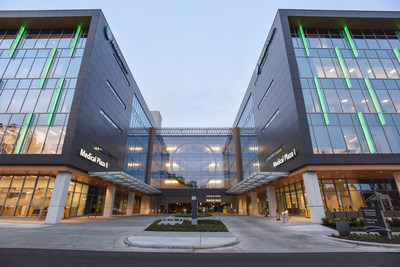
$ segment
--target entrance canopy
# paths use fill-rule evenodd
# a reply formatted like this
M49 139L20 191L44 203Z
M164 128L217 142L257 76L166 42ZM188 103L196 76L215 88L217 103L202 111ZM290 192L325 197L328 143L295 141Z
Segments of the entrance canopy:
M276 180L281 177L285 177L288 176L288 172L256 172L251 175L251 176L240 182L228 190L227 189L226 193L231 194L241 194L252 190L260 186L265 185L272 181Z
M135 178L124 172L120 171L116 171L114 172L90 172L89 175L98 177L116 184L147 194L159 194L162 192L141 181Z

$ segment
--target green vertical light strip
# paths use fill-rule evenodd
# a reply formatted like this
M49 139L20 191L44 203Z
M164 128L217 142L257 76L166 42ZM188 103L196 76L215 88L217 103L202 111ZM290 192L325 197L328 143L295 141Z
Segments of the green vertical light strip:
M396 31L397 38L400 39L400 31Z
M346 26L345 25L344 30L350 45L352 49L355 56L356 57L358 57L358 52L356 48L353 40L349 31L348 27Z
M70 57L72 57L75 50L76 45L80 35L81 31L81 26L79 25L76 32L73 42L70 52Z
M383 113L379 102L374 91L370 82L368 78L364 78L366 84L370 95L374 105L379 117L380 121L382 125L386 125L386 121L383 115Z
M307 56L311 56L310 55L308 47L305 36L302 25L300 25L299 28L300 33L303 43L306 53Z
M32 119L33 113L29 113L27 116L25 124L19 136L19 138L17 142L16 148L14 152L14 154L19 154L21 149L22 145L24 142L26 135L28 129L31 123Z
M343 74L344 74L345 78L348 88L351 88L352 86L349 78L349 74L347 70L347 68L341 55L340 51L338 47L335 47L335 52L339 61Z
M43 72L40 84L40 88L43 88L44 84L50 68L52 63L57 49L54 47L51 52L50 56L48 60L45 68Z
M17 35L17 36L14 41L9 52L9 57L12 58L18 45L19 44L22 37L25 31L25 27L23 26L21 26L21 27Z
M375 151L372 140L370 135L362 113L360 112L358 112L358 117L360 121L365 138L366 138L369 149L371 154L375 153Z
M320 105L322 109L324 116L324 118L327 126L328 125L330 124L325 103L324 98L321 91L317 77L314 77L314 81L316 86L318 97L319 97Z
M398 49L399 48L394 48L393 50L399 63L400 63L400 53Z
M61 93L65 78L63 76L60 80L56 93L54 97L54 99L52 105L47 122L47 123L49 126L52 125L54 116L54 113L57 107Z

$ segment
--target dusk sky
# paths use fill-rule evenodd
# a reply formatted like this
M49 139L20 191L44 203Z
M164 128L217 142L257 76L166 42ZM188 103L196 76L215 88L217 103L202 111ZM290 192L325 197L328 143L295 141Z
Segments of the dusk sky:
M249 82L254 70L260 53L278 8L309 9L383 10L391 11L400 9L400 0L369 0L301 1L213 0L173 0L145 1L99 0L93 1L83 0L53 1L37 0L0 0L0 9L5 10L57 9L102 9L117 41L150 110L159 110L163 118L163 126L197 127L201 126L216 127L220 126L227 127L232 125Z

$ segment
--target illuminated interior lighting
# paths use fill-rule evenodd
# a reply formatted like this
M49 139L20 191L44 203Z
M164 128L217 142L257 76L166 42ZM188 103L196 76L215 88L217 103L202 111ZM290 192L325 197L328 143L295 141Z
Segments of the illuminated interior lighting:
M318 96L320 103L320 105L322 109L324 116L324 120L325 118L326 125L329 125L329 120L325 103L325 101L322 94L317 77L314 77L314 82L316 86Z
M176 184L179 182L177 180L173 179L167 179L169 180L164 180L164 183L167 184Z
M141 163L135 162L129 162L128 165L128 167L137 167L141 166Z
M351 88L351 83L350 81L348 72L346 66L342 57L340 51L338 47L335 47L335 52L339 61L341 68L347 84L348 88Z
M390 74L396 73L395 72L394 68L391 72L390 70Z
M354 68L353 68L349 70L350 73L354 72Z
M173 163L172 166L172 167L177 168L179 168L179 165L177 163ZM166 163L166 167L171 167L171 164L170 163Z
M340 102L345 103L346 103L350 100L347 99L344 99Z
M348 141L349 143L353 142L357 140L357 138L354 138ZM346 137L346 136L345 135L345 137Z
M21 27L17 35L17 36L14 41L9 52L9 57L12 58L15 52L15 51L19 44L22 38L25 31L25 27L23 26L21 26Z
M300 34L303 42L304 48L306 52L306 55L309 56L310 56L309 50L308 47L304 33L302 25L300 25L299 28Z
M249 147L249 151L258 151L258 147L257 146L255 147Z
M216 179L212 179L207 183L212 184L221 184L222 182L222 180Z
M385 99L380 102L384 103L388 103L390 101L387 99Z
M167 147L166 150L169 151L173 151L177 149L177 147Z
M385 119L383 115L383 113L378 100L370 82L368 78L364 78L366 84L370 95L375 108L378 114L378 116L382 125L386 125L386 123Z
M360 111L358 114L358 117L360 121L364 135L367 141L368 146L370 151L370 153L374 154L375 152L375 151L370 134L369 132L362 113Z
M129 150L132 151L141 151L144 149L141 147L129 147Z
M345 25L344 30L350 45L352 49L355 56L356 57L358 57L358 52L356 48L353 40L349 31L348 27L346 26Z
M216 166L215 162L213 162L207 166L211 168Z
M212 150L216 151L220 151L222 149L219 147L213 146L209 148L213 149Z
M331 68L329 72L332 73L336 70L333 68L332 69Z

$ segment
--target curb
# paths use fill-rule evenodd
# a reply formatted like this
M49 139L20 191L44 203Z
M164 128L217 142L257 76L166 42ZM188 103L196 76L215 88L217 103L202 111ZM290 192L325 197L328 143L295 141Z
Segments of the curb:
M339 238L332 237L328 236L324 236L325 238L336 241L347 243L354 244L358 246L369 246L376 247L391 248L395 248L400 249L400 244L388 244L372 242L358 241L350 240Z
M144 245L137 243L132 242L128 240L129 236L124 238L124 243L129 247L148 248L167 249L189 249L193 250L198 249L209 249L225 247L232 246L239 243L240 242L239 238L233 235L234 236L236 240L222 245L214 246L199 246L179 245L175 245L171 246L167 245Z

